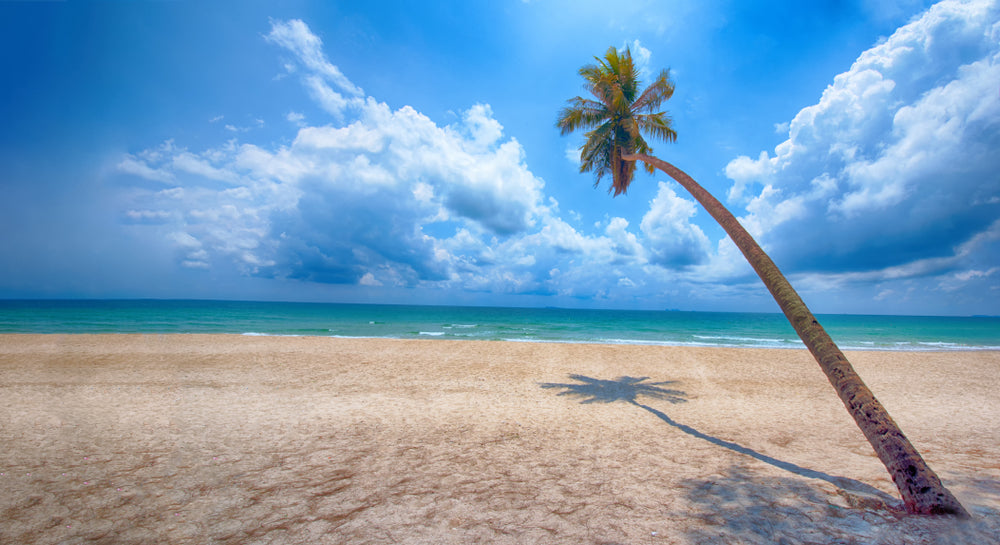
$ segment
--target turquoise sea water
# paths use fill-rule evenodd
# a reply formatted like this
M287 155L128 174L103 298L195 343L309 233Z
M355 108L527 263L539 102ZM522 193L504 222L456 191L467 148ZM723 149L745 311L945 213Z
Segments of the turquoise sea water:
M788 348L804 347L782 314L516 308L244 302L135 300L120 301L0 301L0 333L217 333L251 335L298 335L313 336L482 340ZM820 315L819 319L842 349L895 350L1000 350L1000 317L939 317Z

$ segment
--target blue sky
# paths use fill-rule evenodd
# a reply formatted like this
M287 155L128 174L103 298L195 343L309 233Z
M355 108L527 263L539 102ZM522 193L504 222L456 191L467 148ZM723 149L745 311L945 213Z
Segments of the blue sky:
M669 67L678 91L665 105L680 136L676 144L652 143L656 154L685 170L728 205L769 252L816 313L995 314L1000 310L1000 37L1000 4L993 2L617 2L613 11L601 2L547 0L479 2L180 2L0 2L0 230L0 298L205 298L341 302L775 311L776 305L724 234L682 189L663 175L638 175L627 196L614 198L579 171L575 152L582 136L560 136L553 122L567 99L584 93L577 70L610 47L629 47L648 75Z

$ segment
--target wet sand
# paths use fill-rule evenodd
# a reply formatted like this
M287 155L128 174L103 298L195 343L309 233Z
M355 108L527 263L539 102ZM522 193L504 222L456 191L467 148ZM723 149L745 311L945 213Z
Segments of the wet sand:
M0 335L0 543L511 543L767 543L1000 543L1000 352L851 352L855 367L937 473L975 517L969 522L904 515L889 476L806 351L715 348L187 335Z

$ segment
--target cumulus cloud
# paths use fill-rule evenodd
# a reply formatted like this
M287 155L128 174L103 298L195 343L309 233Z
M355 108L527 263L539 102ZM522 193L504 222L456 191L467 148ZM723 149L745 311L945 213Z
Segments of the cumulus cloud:
M605 235L611 240L613 250L619 255L625 257L632 257L640 262L645 261L645 249L639 241L635 234L627 230L629 223L626 219L620 217L616 217L611 219L605 231Z
M233 173L226 170L217 168L211 165L206 159L198 157L188 152L182 152L172 157L172 165L174 170L188 173L205 179L226 182L235 182L238 177Z
M339 119L348 107L360 104L364 96L363 90L348 79L336 66L329 62L322 48L322 40L312 32L302 20L272 21L272 30L265 38L270 42L282 47L293 55L294 60L284 65L288 73L301 72L302 82L314 100L325 110Z
M312 32L302 20L291 20L289 21L272 21L272 30L266 37L267 40L280 46L293 53L296 61L318 76L333 83L349 95L359 97L363 96L364 92L347 78L336 66L330 63L322 49L322 40Z
M651 203L650 209L643 217L640 228L648 240L650 253L650 262L670 268L690 266L702 262L709 254L709 240L702 230L690 221L698 210L695 202L681 198L665 183L659 182L658 193Z
M836 279L871 282L902 277L939 277L969 266L976 257L966 250L972 242L994 262L1000 254L997 242L986 242L1000 211L996 198L1000 193L1000 105L997 84L1000 79L1000 5L992 1L961 2L948 0L941 2L879 44L861 54L849 70L835 77L816 104L802 109L787 125L788 138L770 153L763 150L757 158L742 156L731 161L724 171L733 183L727 195L731 204L746 206L743 222L791 272L827 274Z
M175 146L171 140L157 148L131 154L120 162L119 171L174 186L167 189L137 191L123 219L139 224L170 224L169 239L177 250L181 266L206 269L228 262L244 274L325 283L394 286L456 284L471 289L542 292L548 274L537 267L552 268L557 252L585 252L596 243L554 217L543 195L544 183L527 169L521 144L505 135L488 104L472 104L454 125L440 126L407 105L394 111L363 92L326 59L319 40L302 21L274 22L267 39L294 55L289 60L307 93L332 114L332 124L310 125L301 114L290 112L287 119L300 127L289 144L269 147L235 141L199 152Z
M234 145L197 154L178 148L154 161L143 162L133 157L122 170L142 172L158 180L180 180L186 184L170 197L157 192L145 196L150 209L157 204L176 206L184 222L185 233L212 251L229 256L252 273L334 283L380 282L379 273L405 284L448 279L448 266L454 257L440 251L440 242L422 231L435 224L487 236L512 235L532 227L547 210L542 203L542 182L523 165L523 153L516 141L499 142L500 128L486 106L473 106L462 126L440 127L408 106L393 112L384 104L369 98L360 110L361 117L347 126L303 127L290 146L270 150L250 144ZM207 180L227 182L221 186L201 183Z
M117 166L119 171L141 177L146 179L165 183L169 183L173 181L173 176L171 173L157 170L149 167L145 162L138 158L130 155L125 157Z

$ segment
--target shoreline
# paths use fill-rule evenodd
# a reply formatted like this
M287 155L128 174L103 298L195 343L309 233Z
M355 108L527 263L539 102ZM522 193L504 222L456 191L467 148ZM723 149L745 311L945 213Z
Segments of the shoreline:
M559 344L593 346L628 346L674 348L760 350L807 351L806 345L796 346L771 346L727 344L689 343L662 341L623 340L619 342L604 340L587 341L575 340L527 339L510 338L506 339L478 338L469 339L441 338L437 335L428 334L424 337L322 335L265 333L249 332L238 333L166 332L86 332L76 333L54 332L0 332L0 340L5 336L95 336L138 336L204 336L264 338L311 338L320 339L374 341L383 340L393 341L466 342L474 343L485 342L540 344ZM933 347L908 349L867 347L840 347L845 354L870 352L877 353L938 353L942 354L972 352L1000 352L1000 346L964 346L947 348ZM924 343L930 345L935 345L943 343Z
M702 543L706 541L768 543L779 541L894 543L906 535L912 543L985 543L1000 536L1000 351L848 351L853 364L924 457L975 518L970 523L901 515L894 485L807 350L408 339L404 340L187 334L0 334L0 474L2 484L0 541L47 543L121 542L434 543Z

